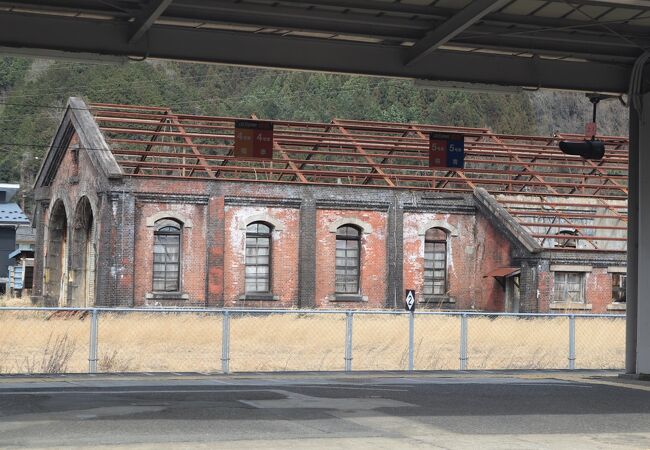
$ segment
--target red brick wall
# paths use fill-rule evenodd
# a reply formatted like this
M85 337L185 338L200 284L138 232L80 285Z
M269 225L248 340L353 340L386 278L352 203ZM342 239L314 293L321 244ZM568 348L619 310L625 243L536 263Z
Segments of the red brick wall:
M387 213L376 211L363 211L318 209L316 216L316 274L315 307L320 308L334 308L338 307L349 308L384 308L386 303L387 277L387 250L386 239ZM335 301L335 272L336 234L330 231L331 225L340 219L353 218L369 224L372 228L372 233L362 233L361 242L360 265L360 294L367 300L361 303L339 302Z
M205 304L206 284L206 205L162 203L136 202L134 264L134 304L139 305L152 305L158 303L163 306L171 304L183 305L192 304ZM154 228L147 226L146 219L155 214L169 212L170 219L178 216L191 219L192 226L183 228L181 240L181 293L190 296L187 300L182 301L154 299L146 300L146 294L152 292L153 261L153 246Z
M591 304L592 308L591 312L596 313L608 313L607 306L611 303L612 297L612 278L611 274L607 272L607 268L593 268L592 272L586 274L585 287L585 291L586 303Z
M35 272L35 276L47 276L49 272L45 264L48 252L48 235L47 231L53 206L57 200L63 201L67 220L67 258L66 265L61 272L66 282L74 283L69 271L71 254L73 249L74 220L77 206L80 200L84 196L88 198L93 208L94 219L97 229L95 235L99 235L102 224L98 220L98 202L96 182L97 172L84 149L79 149L77 164L75 164L71 147L80 144L76 133L72 138L50 187L50 203L39 226L44 227L43 232L42 252L37 264L41 265L45 270ZM43 278L35 281L37 292L42 290ZM84 297L83 301L77 300L78 306L86 306ZM69 291L68 286L64 286L65 291ZM98 248L98 253L102 250Z
M606 307L612 303L612 274L604 267L595 267L589 272L585 272L584 288L585 298L585 305L591 305L590 309L577 309L573 312L580 313L611 313ZM540 312L563 312L556 308L551 308L551 304L554 299L554 288L555 272L548 271L544 271L539 274L539 285L540 299L539 306Z
M224 285L224 301L226 307L271 307L286 308L297 307L298 294L299 222L299 210L290 208L226 206L225 211ZM239 300L245 293L245 229L243 229L251 217L258 217L266 214L281 224L282 230L274 229L272 235L272 262L271 277L272 293L280 298L273 301L245 300Z
M510 244L498 234L494 228L484 218L470 215L458 215L431 213L404 213L404 261L403 272L405 289L415 289L417 298L423 299L424 269L424 236L419 234L420 229L427 224L435 223L448 224L450 228L454 229L458 236L448 235L448 295L456 302L454 306L448 305L443 306L458 309L472 309L494 311L503 311L505 291L492 277L484 278L483 275L495 268L509 265Z
M500 267L515 266L510 262L511 245L507 239L500 233L495 228L489 221L479 214L476 218L476 240L478 247L477 257L475 259L476 268L475 275L479 280L479 292L474 292L476 297L481 299L477 306L479 309L489 311L504 311L505 305L505 290L497 281L494 277L485 277L486 274L495 269Z
M206 301L207 305L213 307L223 306L224 280L224 235L223 231L224 213L224 197L214 197L209 199L208 208L208 237L207 241L208 263L208 297Z

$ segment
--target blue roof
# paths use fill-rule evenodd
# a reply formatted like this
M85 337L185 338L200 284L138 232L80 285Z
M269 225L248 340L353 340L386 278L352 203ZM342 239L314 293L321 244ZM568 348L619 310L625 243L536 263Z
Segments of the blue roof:
M15 251L11 252L8 256L9 259L14 258L19 255L23 253L24 253L29 257L33 257L34 255L34 250L32 249L16 249Z
M0 203L0 223L6 224L7 223L14 224L29 223L29 219L27 217L16 203Z

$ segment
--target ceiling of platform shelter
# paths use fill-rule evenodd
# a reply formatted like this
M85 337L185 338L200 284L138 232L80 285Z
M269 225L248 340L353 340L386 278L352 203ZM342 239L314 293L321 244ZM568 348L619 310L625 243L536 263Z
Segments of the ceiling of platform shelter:
M650 45L650 1L642 0L316 0L40 0L15 1L0 0L0 54L50 55L87 58L159 58L414 78L430 80L583 90L626 92L633 62Z

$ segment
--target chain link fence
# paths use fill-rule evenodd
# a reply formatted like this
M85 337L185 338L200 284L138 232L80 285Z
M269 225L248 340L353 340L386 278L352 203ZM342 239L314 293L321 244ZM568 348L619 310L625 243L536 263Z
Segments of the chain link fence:
M288 310L122 309L25 308L1 307L0 312L0 373L10 373L217 372L399 370L564 369L623 369L625 353L625 317L621 315L549 314L488 314L464 312L339 311L311 310Z

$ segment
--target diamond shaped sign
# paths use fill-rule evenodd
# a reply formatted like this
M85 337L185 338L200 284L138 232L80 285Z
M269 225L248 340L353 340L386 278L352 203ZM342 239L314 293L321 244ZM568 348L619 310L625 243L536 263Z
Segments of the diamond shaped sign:
M405 300L405 309L408 311L413 312L415 309L415 303L416 305L415 296L415 290L411 289L407 289L406 291Z

